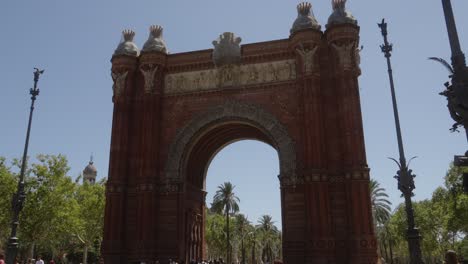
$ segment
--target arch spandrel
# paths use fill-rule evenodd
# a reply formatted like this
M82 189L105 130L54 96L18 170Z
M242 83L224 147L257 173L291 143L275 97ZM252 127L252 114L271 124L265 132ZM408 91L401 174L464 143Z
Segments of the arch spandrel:
M239 121L248 123L264 132L271 141L274 148L277 149L280 163L280 173L279 177L282 184L295 183L301 181L297 177L297 162L295 146L294 142L288 134L286 129L275 116L261 108L260 106L239 101L227 101L208 110L192 119L189 123L178 132L170 146L164 174L166 182L183 182L185 173L184 169L186 157L192 144L195 143L197 135L205 130L209 130L212 125L219 124L230 121Z

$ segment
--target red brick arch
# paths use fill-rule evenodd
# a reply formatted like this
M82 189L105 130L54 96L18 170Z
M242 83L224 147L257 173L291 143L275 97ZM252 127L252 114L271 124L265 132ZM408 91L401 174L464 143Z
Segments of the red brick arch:
M170 181L185 181L189 170L190 174L195 174L203 180L205 175L205 171L211 159L222 147L231 142L242 139L254 139L265 142L270 145L278 151L280 163L280 180L291 181L296 181L296 152L293 140L289 136L285 128L274 116L258 106L239 101L229 101L210 109L196 117L191 121L184 128L179 131L172 144L168 155L169 159L165 169L166 179Z
M358 78L360 74L357 46L359 39L359 27L353 24L331 25L324 33L318 28L308 28L296 31L287 39L242 45L239 50L241 54L237 64L221 65L213 63L213 49L174 54L167 54L159 50L145 51L140 54L116 54L112 59L112 70L114 81L114 107L102 253L107 263L117 264L159 260L163 263L170 259L186 260L207 255L204 240L205 199L204 182L206 169L215 153L225 145L236 140L247 138L265 142L277 150L280 164L283 259L285 264L320 263L376 264L376 242L373 228L369 189L369 169L366 161L360 104ZM155 79L147 79L152 74Z

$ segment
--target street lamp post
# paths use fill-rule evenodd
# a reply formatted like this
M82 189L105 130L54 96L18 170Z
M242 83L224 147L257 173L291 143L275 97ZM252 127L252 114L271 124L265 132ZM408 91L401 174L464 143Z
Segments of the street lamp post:
M26 168L27 156L30 134L34 105L36 98L39 94L39 88L38 90L37 85L40 75L45 71L35 68L34 75L34 88L30 88L31 100L30 113L23 155L19 181L18 182L18 187L17 192L13 195L12 202L12 208L13 214L11 226L11 235L8 242L6 264L14 264L15 259L17 255L19 245L17 236L17 229L19 222L19 215L22 209L25 198L24 181L24 176Z
M461 49L451 3L451 0L442 0L442 4L445 18L451 51L451 66L441 58L430 58L438 61L445 65L451 73L451 83L447 82L445 85L447 89L440 93L448 99L448 107L450 115L455 122L451 130L456 131L458 127L464 126L468 141L468 68L466 64L465 56ZM456 155L454 159L454 164L457 166L468 166L468 150L463 157L463 155ZM468 174L463 174L463 181L464 189L468 194Z
M414 180L415 176L409 168L405 157L401 132L399 117L396 98L391 63L390 58L391 56L392 46L387 39L387 24L383 19L381 23L377 25L381 28L381 32L384 39L384 44L380 47L387 61L393 107L399 153L399 161L392 159L398 164L399 168L395 177L398 181L398 188L403 194L405 201L405 207L407 218L407 233L406 235L408 243L411 264L419 264L423 263L422 259L422 255L420 247L420 243L421 237L418 230L415 225L414 214L411 198L413 195L413 190L415 189Z

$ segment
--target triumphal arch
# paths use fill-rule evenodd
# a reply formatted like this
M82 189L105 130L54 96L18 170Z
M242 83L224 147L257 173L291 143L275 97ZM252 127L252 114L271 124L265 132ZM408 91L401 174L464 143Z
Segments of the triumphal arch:
M184 261L205 257L204 225L206 193L204 187L207 166L214 155L227 144L240 139L254 139L267 143L277 150L280 164L280 174L270 179L280 181L282 216L283 261L287 264L318 263L376 263L376 242L373 228L369 190L369 171L366 160L358 84L359 69L359 27L357 21L345 7L345 0L333 0L333 9L324 31L314 17L309 2L297 5L298 16L293 24L288 38L241 45L241 38L230 32L223 33L213 43L213 49L169 54L163 39L161 26L151 26L149 37L140 51L133 41L134 31L123 31L123 38L112 58L113 98L114 107L109 172L106 193L105 227L102 251L106 264L150 262L157 260L166 264L169 258Z

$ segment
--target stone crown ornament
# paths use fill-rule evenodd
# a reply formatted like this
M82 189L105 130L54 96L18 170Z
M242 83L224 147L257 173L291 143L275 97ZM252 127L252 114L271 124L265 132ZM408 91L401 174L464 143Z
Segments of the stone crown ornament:
M124 55L135 56L135 57L139 55L139 50L135 43L133 41L134 35L135 37L135 32L127 29L122 31L123 39L123 40L118 46L114 53L114 57L116 55Z
M216 67L219 67L230 64L239 64L241 60L241 50L240 46L241 38L239 37L235 37L234 33L230 32L224 32L218 39L212 42L214 48L212 56L213 56L213 61Z
M145 43L142 49L143 52L150 52L155 51L160 52L167 53L167 50L166 45L162 37L163 28L161 26L157 25L154 25L150 26L149 31L150 31L148 39Z
M311 11L312 7L311 3L303 2L299 4L298 4L297 8L298 16L294 22L290 32L292 34L300 30L307 29L312 28L310 29L320 30L321 28L320 24L318 22L314 16L312 10Z
M328 22L326 26L327 28L331 26L331 25L340 24L352 24L357 25L357 21L351 13L347 10L346 9L346 1L348 0L332 0L333 13L329 16Z

